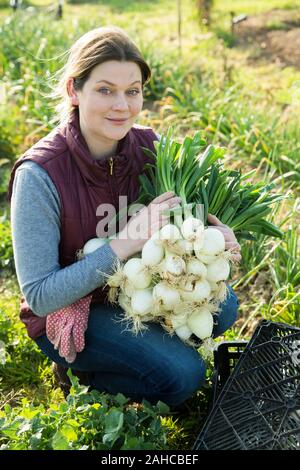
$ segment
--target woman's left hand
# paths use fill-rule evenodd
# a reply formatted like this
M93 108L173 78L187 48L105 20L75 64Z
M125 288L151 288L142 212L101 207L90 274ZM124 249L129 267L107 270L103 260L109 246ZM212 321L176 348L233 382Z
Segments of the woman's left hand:
M230 251L234 253L233 257L233 261L240 262L242 258L240 252L241 248L238 242L232 229L226 225L221 222L217 217L211 214L208 214L208 222L223 233L225 240L225 249Z

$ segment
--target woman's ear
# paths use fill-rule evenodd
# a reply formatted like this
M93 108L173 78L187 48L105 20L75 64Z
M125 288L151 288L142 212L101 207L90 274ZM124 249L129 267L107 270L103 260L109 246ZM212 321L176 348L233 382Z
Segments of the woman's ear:
M71 103L73 106L77 106L79 105L78 96L76 91L74 87L74 79L71 77L70 77L67 82L67 91L70 98Z

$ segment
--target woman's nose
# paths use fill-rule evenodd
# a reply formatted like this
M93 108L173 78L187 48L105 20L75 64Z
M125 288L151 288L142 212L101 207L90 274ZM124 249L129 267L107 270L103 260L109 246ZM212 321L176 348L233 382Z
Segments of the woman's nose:
M114 102L112 106L113 109L118 110L127 110L129 106L128 105L127 99L125 95L123 94L119 94Z

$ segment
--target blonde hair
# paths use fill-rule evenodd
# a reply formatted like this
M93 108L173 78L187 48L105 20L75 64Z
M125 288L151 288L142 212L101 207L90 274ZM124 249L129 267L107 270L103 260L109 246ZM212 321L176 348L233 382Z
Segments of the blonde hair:
M70 101L67 90L67 83L71 76L74 80L74 86L76 90L81 90L94 67L106 61L113 60L135 62L140 68L142 76L142 85L146 84L151 78L151 71L138 48L135 44L123 30L115 26L96 28L88 32L78 39L73 45L68 52L69 56L67 61L63 67L54 75L57 82L50 96L53 99L58 100L58 104L55 107L60 122L66 121L74 108Z

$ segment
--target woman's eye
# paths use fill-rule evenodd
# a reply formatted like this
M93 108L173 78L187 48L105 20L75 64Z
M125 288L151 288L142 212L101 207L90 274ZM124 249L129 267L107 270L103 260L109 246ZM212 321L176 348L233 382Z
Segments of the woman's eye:
M111 92L110 91L108 88L100 88L99 91L101 93L107 95Z
M132 89L131 91L130 89L128 93L131 95L135 96L139 94L140 92L140 90L136 89Z
M109 89L104 87L101 87L99 90L100 93L105 95L109 95L113 92ZM132 96L137 96L140 92L140 90L136 89L131 89L133 90L129 90L127 93Z

